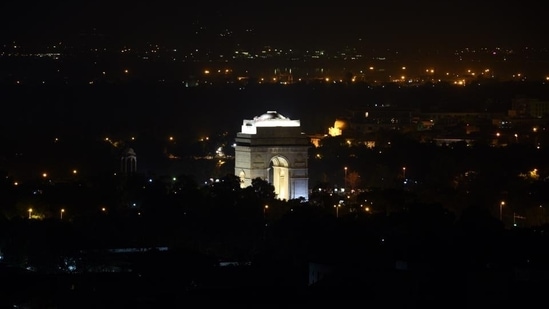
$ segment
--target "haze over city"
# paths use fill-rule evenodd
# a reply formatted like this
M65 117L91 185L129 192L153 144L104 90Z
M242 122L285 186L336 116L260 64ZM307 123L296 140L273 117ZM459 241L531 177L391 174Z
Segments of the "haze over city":
M8 1L2 3L1 10L5 13L0 25L3 41L38 40L66 41L81 33L89 33L92 29L127 44L146 41L183 47L206 31L224 39L225 44L254 42L259 45L275 45L284 48L326 48L360 42L369 48L381 49L390 48L430 49L434 48L499 46L516 48L521 46L548 47L544 27L544 5L542 1L525 1L505 3L490 1L473 1L445 2L424 0L419 1L379 1L371 3L347 2L343 5L311 4L286 4L224 3L220 2L194 3L163 1L140 3L128 1L83 1L76 3L65 1L49 3L36 1L26 2Z

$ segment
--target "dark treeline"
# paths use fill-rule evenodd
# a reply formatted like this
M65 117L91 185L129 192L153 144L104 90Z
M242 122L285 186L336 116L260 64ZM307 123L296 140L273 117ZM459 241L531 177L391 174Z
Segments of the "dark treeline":
M457 302L456 306L470 306L473 299L491 303L508 302L521 304L526 287L538 292L544 286L543 275L548 255L544 224L535 229L515 228L508 229L479 202L470 202L458 216L438 203L423 202L396 189L386 190L382 195L394 205L388 210L365 211L359 207L344 209L336 216L332 205L340 196L325 204L275 200L272 185L257 179L251 188L240 189L238 179L228 176L217 183L202 187L186 177L179 177L175 183L158 181L147 185L147 179L118 179L118 193L102 192L106 210L96 209L93 199L98 192L89 192L77 198L81 202L68 209L64 218L28 219L23 216L2 217L0 233L4 263L33 270L19 275L6 271L6 277L19 279L13 284L3 281L3 303L73 306L87 300L94 306L103 306L112 302L128 305L140 302L152 306L160 304L184 304L198 298L210 303L222 299L229 302L250 303L254 300L238 298L247 290L267 298L266 290L281 292L279 298L255 300L269 305L330 300L399 304L414 306L430 305L451 297L467 296ZM324 265L330 270L318 285L307 286L309 263ZM115 254L106 249L164 247L169 251L151 251L139 254ZM65 198L47 190L42 197L45 207ZM507 290L485 289L477 280L502 287ZM219 261L237 262L239 266L219 268ZM406 299L386 299L395 293L406 295ZM136 208L127 203L138 196L140 203ZM122 284L116 292L109 289L114 281ZM517 271L524 272L525 278L515 276ZM95 291L104 291L94 299ZM54 279L50 285L43 284Z

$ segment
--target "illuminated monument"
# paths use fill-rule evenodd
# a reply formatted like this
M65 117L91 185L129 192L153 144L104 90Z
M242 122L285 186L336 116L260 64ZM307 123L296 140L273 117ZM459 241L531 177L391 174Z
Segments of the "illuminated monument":
M300 131L300 120L292 120L283 116L275 111L268 112L251 120L244 120L241 131L237 133L235 153L235 175L239 176L243 188L251 185L253 179L260 178L267 181L273 185L278 199L285 200L303 198L308 201L308 149L310 145L309 138Z

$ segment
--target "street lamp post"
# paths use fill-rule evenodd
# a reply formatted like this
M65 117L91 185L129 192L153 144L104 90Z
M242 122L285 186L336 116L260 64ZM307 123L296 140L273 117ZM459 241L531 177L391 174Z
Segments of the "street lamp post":
M334 206L336 209L336 218L338 218L338 212L340 205L334 205Z
M501 222L502 220L502 208L505 204L505 202L503 201L500 202L499 213L499 218Z
M404 167L402 168L403 172L403 178L406 179L406 167Z
M268 205L264 205L263 210L263 220L264 218L263 227L263 241L266 241L267 236L267 232L268 224L266 218L266 214L269 207Z
M31 219L32 217L32 210L33 212L32 208L30 208L28 209L29 217L27 218Z
M347 185L347 167L344 167L344 189L346 189Z
M63 218L63 214L65 211L66 210L62 209L60 211L60 217L61 221Z

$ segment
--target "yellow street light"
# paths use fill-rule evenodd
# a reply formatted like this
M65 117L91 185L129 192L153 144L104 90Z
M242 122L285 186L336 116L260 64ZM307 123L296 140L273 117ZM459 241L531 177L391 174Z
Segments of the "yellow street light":
M60 211L60 217L61 221L63 218L63 214L65 211L66 210L62 209Z
M502 219L502 208L505 204L505 202L503 201L500 202L499 213L499 218L501 222Z
M340 204L336 205L333 206L336 208L336 218L340 217L339 216L339 210Z
M33 212L32 208L29 208L28 211L29 215L29 219L31 219L32 215L32 210Z

